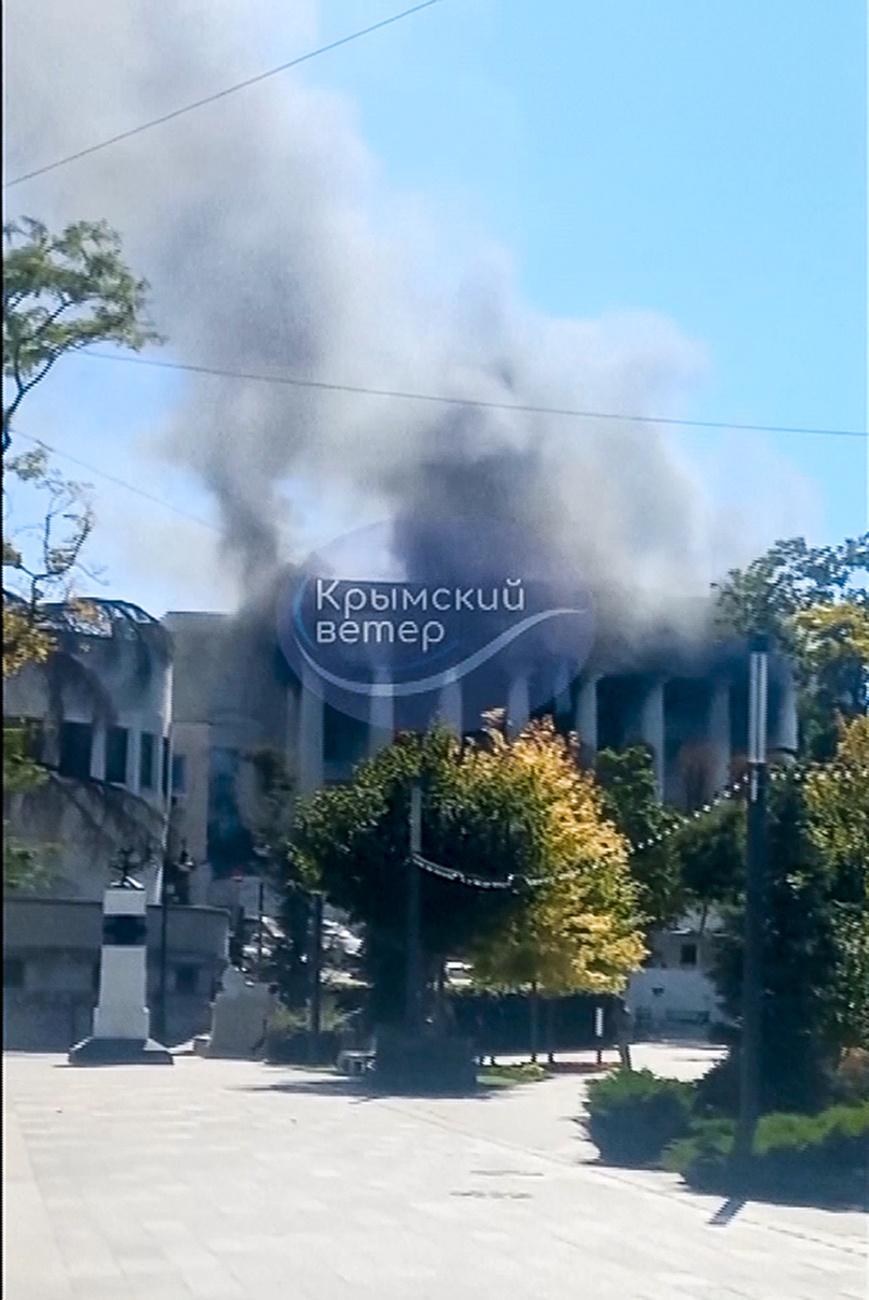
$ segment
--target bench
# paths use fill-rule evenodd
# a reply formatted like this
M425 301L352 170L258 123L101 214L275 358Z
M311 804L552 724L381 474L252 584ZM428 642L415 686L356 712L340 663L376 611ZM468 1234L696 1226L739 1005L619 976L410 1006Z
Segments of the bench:
M373 1064L375 1056L374 1052L352 1051L342 1051L338 1056L336 1064L340 1072L352 1077L364 1075Z

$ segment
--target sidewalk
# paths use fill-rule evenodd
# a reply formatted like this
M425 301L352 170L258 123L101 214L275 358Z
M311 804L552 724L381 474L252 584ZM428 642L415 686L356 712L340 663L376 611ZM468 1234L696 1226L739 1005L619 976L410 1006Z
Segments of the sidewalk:
M57 1056L6 1056L6 1294L10 1300L221 1300L464 1300L487 1300L491 1295L588 1296L608 1300L865 1300L866 1238L864 1216L751 1205L719 1215L721 1200L685 1193L668 1176L603 1170L582 1162L590 1151L575 1122L585 1081L573 1075L466 1099L367 1098L357 1084L330 1074L192 1057L178 1057L173 1068L70 1069ZM678 1053L669 1068L681 1070L700 1066Z

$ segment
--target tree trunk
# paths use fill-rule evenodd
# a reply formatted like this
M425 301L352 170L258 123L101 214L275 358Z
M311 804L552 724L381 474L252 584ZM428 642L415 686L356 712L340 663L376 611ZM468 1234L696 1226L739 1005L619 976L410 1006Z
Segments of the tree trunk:
M531 1063L536 1064L538 1059L539 1043L539 994L537 980L532 982L529 998L530 1032Z
M546 1028L548 1061L551 1066L555 1063L555 1016L556 1006L554 1000L550 998L546 1003Z

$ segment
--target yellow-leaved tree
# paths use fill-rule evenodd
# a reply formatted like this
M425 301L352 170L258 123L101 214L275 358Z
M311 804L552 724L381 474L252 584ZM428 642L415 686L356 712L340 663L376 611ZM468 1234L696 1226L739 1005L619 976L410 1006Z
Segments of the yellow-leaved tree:
M641 964L645 951L636 887L629 872L629 844L604 814L601 793L592 775L579 769L573 743L557 733L550 719L533 722L511 741L492 724L487 731L487 743L468 756L466 778L471 782L506 786L521 824L523 867L528 876L524 905L511 913L502 927L484 937L472 952L475 980L484 987L529 991L533 997L577 992L618 993L624 988L629 974Z

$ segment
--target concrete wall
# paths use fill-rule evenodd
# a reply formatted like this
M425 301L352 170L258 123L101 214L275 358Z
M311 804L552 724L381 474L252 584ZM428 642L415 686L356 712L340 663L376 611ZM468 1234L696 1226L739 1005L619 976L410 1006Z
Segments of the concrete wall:
M4 900L4 1046L9 1049L63 1051L90 1032L98 984L102 918L101 904L87 901L8 896ZM187 1040L210 1026L210 1002L228 957L228 913L217 908L179 907L169 909L167 932L167 1038L171 1045ZM159 981L160 908L149 906L147 920L149 1002L153 1013Z
M715 956L717 918L712 917L702 933L689 924L677 929L654 933L650 938L650 954L646 966L631 977L626 996L627 1004L633 1014L638 1037L648 1036L657 1037L704 1036L709 1026L725 1018L710 974ZM684 959L694 957L693 964Z

